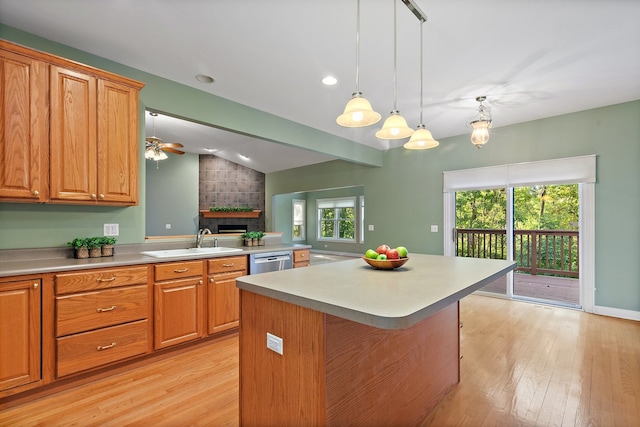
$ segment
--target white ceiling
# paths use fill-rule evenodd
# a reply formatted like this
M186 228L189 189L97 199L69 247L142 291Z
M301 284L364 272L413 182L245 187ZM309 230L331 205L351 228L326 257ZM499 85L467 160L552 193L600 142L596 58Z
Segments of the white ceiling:
M383 150L400 146L406 141L380 141L373 135L382 123L363 129L342 128L334 122L355 89L355 0L186 0L178 1L166 0L0 0L0 22L5 24L255 108L339 136ZM494 128L516 123L640 99L640 0L414 0L429 19L424 25L424 123L437 139L470 132L466 124L477 109L476 97L484 95L491 110ZM393 20L394 0L361 0L360 89L384 119L393 108ZM215 130L215 136L194 136L187 126L170 130L157 120L155 133L165 141L181 141L189 151L201 152L204 147L219 148L216 154L237 162L237 154L245 154L256 161L249 166L264 173L329 160L329 156ZM419 123L420 33L419 20L398 0L397 107L413 128ZM197 73L215 77L214 84L202 84L194 78ZM337 77L338 84L327 88L320 80L328 74ZM166 119L167 126L176 127L179 121Z

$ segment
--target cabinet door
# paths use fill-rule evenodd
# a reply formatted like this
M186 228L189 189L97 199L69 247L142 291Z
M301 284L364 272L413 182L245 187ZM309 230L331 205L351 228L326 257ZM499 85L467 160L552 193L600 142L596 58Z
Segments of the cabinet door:
M0 283L0 390L5 390L37 381L41 378L40 367L41 356L40 341L41 329L40 298L41 280L26 280L13 282Z
M246 275L245 270L240 272L224 273L210 275L207 287L208 311L208 333L210 334L238 326L239 324L239 290L236 286L236 278Z
M47 65L40 61L0 49L0 199L27 202L44 202L48 197L48 181L47 177L48 165L48 98Z
M87 74L51 65L50 72L50 196L52 201L65 201L86 202L97 201L97 174L96 95L96 78Z
M102 201L132 204L138 204L138 91L129 87L113 82L100 79L98 83L98 144L97 148L98 162L98 200Z
M204 287L201 277L191 278L154 284L154 348L159 349L198 338L203 335L203 299Z

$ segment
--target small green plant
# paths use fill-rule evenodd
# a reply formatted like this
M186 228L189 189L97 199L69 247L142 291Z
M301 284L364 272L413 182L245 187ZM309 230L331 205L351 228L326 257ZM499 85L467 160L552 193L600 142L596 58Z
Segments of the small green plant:
M91 249L92 248L97 248L102 246L102 237L90 237L85 239L86 241L86 246Z
M253 212L254 209L250 207L242 207L226 206L222 206L220 207L211 207L210 210L212 212Z
M256 237L253 238L261 239L264 238L265 234L263 231L257 231L253 233L256 233Z
M101 239L100 241L101 245L113 245L115 244L117 239L113 237L109 236L104 236L99 239Z
M73 241L67 242L67 245L75 249L78 249L83 247L87 247L87 243L86 238L78 238L78 237L71 240Z

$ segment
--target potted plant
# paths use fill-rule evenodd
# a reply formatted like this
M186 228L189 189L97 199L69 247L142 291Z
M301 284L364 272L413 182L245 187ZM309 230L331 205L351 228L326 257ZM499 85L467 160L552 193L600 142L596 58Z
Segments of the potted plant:
M116 242L116 238L108 236L104 236L102 237L101 238L101 256L106 257L113 256L113 246Z
M244 246L253 246L253 241L251 236L251 232L246 232L241 234L241 238L243 241Z
M86 239L86 244L89 250L89 257L92 258L97 258L102 256L102 252L101 248L102 244L101 242L102 238L100 237L90 237Z
M89 251L87 245L86 238L74 238L73 240L67 243L67 245L74 249L74 257L80 259L84 259L89 257Z
M256 235L255 239L257 239L257 245L259 246L263 246L265 245L265 241L264 239L265 233L261 231L256 231L255 234Z

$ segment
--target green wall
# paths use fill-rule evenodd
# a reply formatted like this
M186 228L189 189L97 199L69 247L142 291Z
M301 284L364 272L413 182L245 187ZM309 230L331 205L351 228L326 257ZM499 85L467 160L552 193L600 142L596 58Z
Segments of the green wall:
M640 311L640 223L638 219L640 206L640 100L521 124L494 129L489 143L480 150L472 146L467 135L442 139L438 148L425 151L395 149L384 152L382 168L367 167L339 161L269 174L266 183L266 200L270 201L272 195L304 191L325 187L364 185L366 224L373 224L376 231L365 233L365 246L370 247L383 243L406 246L414 253L443 254L443 206L442 171L593 154L597 154L597 182L595 186L595 226L596 262L595 269L596 305L636 311ZM439 225L439 233L430 233L430 225Z
M180 156L170 154L168 159L157 162L146 160L146 173L145 177L146 187L145 220L146 236L193 235L197 233L199 221L199 155L191 153L186 153ZM166 224L171 224L171 229L166 229Z

